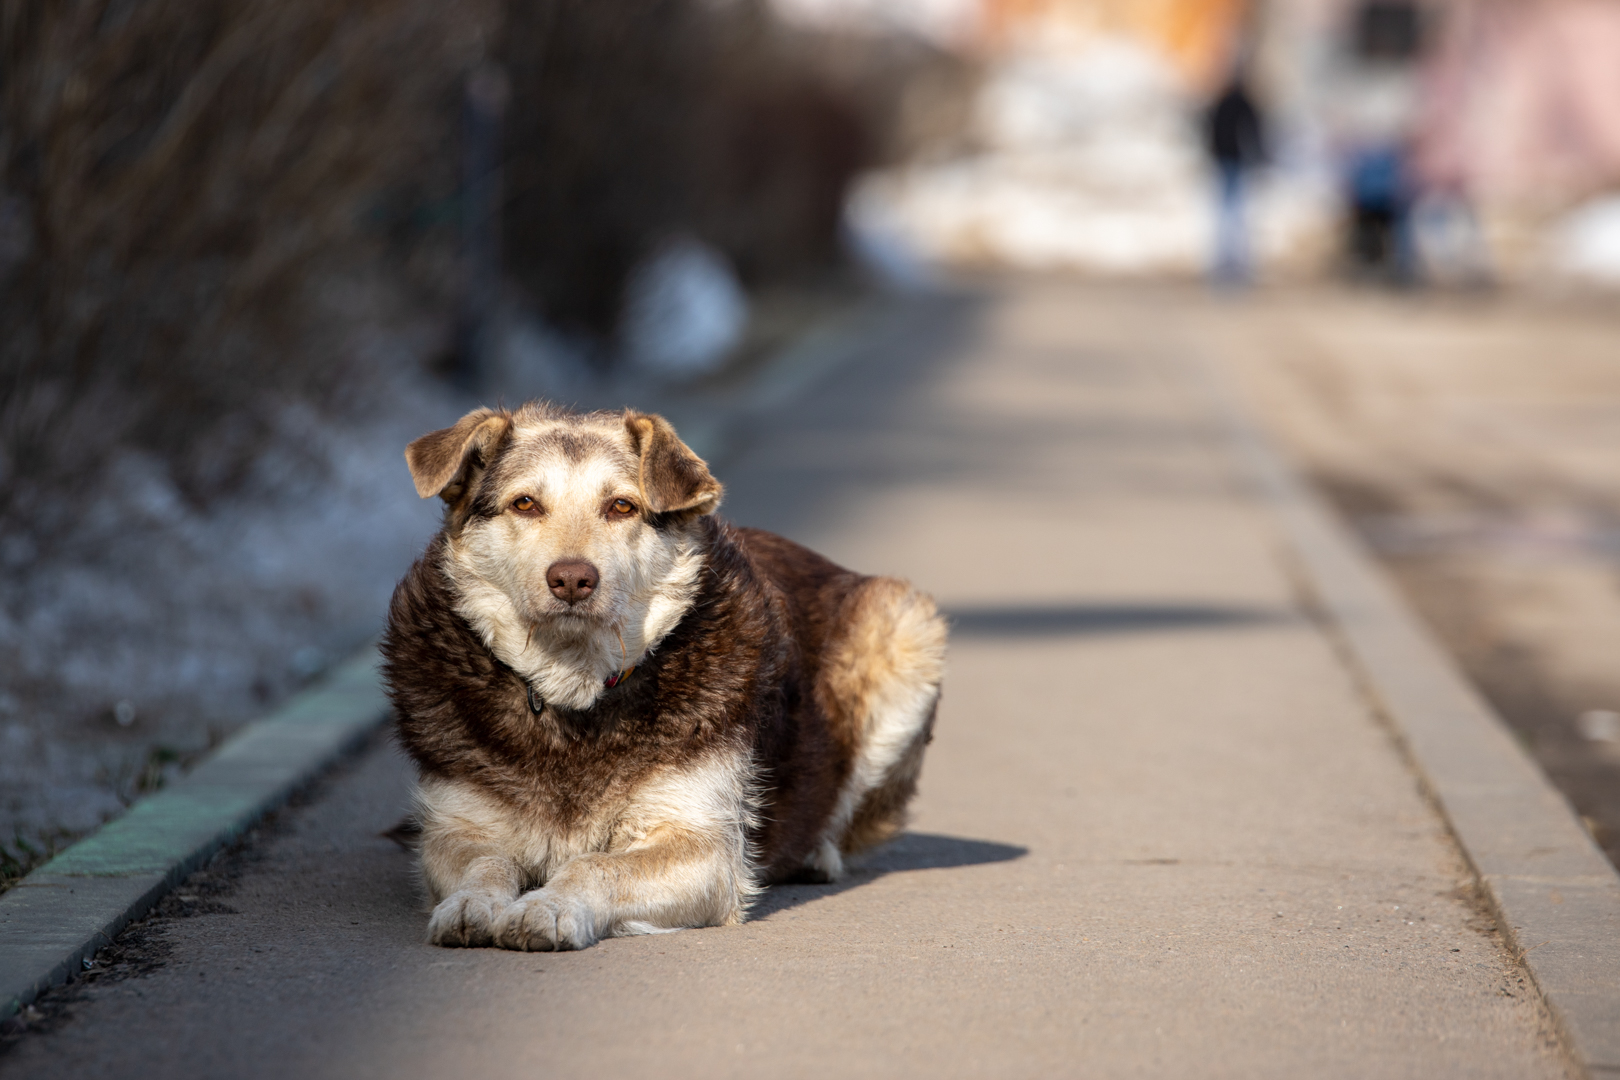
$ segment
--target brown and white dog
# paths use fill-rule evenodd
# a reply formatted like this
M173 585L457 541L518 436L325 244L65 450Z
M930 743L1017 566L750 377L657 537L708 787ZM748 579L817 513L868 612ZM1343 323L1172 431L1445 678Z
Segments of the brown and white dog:
M765 883L839 878L845 856L898 833L932 732L947 631L931 600L897 579L858 575L771 533L732 527L714 516L723 488L662 417L634 412L579 414L531 403L515 411L479 410L412 443L405 454L419 494L447 503L443 528L395 590L382 652L401 742L419 766L420 867L433 905L428 935L434 944L539 950L584 948L607 936L737 923Z

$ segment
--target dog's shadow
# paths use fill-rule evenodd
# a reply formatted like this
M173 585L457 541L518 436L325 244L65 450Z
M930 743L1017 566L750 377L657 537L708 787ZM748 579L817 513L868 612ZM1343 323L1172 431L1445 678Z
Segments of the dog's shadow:
M928 833L907 832L887 844L856 860L839 882L827 884L788 883L771 886L760 896L751 909L750 919L762 919L809 902L862 886L886 874L931 869L943 869L1012 861L1029 853L1027 847Z

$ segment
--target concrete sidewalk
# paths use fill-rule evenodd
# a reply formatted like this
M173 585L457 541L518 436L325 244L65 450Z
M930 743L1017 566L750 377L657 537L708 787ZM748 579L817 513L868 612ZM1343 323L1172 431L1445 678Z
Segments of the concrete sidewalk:
M150 975L92 983L54 1032L24 1038L0 1063L17 1076L1223 1076L1568 1076L1570 1069L1540 1000L1472 894L1462 857L1323 631L1304 614L1267 508L1247 494L1211 403L1178 355L1186 338L1155 298L1028 282L997 295L920 305L902 348L892 342L766 423L723 471L731 518L785 532L860 570L905 574L935 594L955 619L950 675L912 832L838 886L775 888L745 926L609 942L581 954L532 955L427 948L406 857L377 836L404 808L408 768L381 743L267 830L261 842L193 884L125 955L165 962Z

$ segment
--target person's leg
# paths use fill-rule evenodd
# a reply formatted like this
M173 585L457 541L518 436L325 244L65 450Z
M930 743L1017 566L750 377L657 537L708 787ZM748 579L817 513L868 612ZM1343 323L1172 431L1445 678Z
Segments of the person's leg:
M1237 162L1220 162L1218 175L1219 193L1216 232L1216 252L1214 276L1218 282L1238 283L1248 279L1248 257L1244 201L1244 170Z

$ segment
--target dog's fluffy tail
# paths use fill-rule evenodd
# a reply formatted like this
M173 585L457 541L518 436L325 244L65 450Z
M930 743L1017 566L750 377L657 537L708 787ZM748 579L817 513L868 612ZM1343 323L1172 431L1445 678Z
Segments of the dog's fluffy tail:
M847 635L834 650L828 669L828 686L854 721L857 746L855 762L825 839L841 854L852 854L888 840L905 828L907 806L915 792L925 747L930 740L943 676L948 629L930 597L895 578L874 578L866 582L856 599Z

